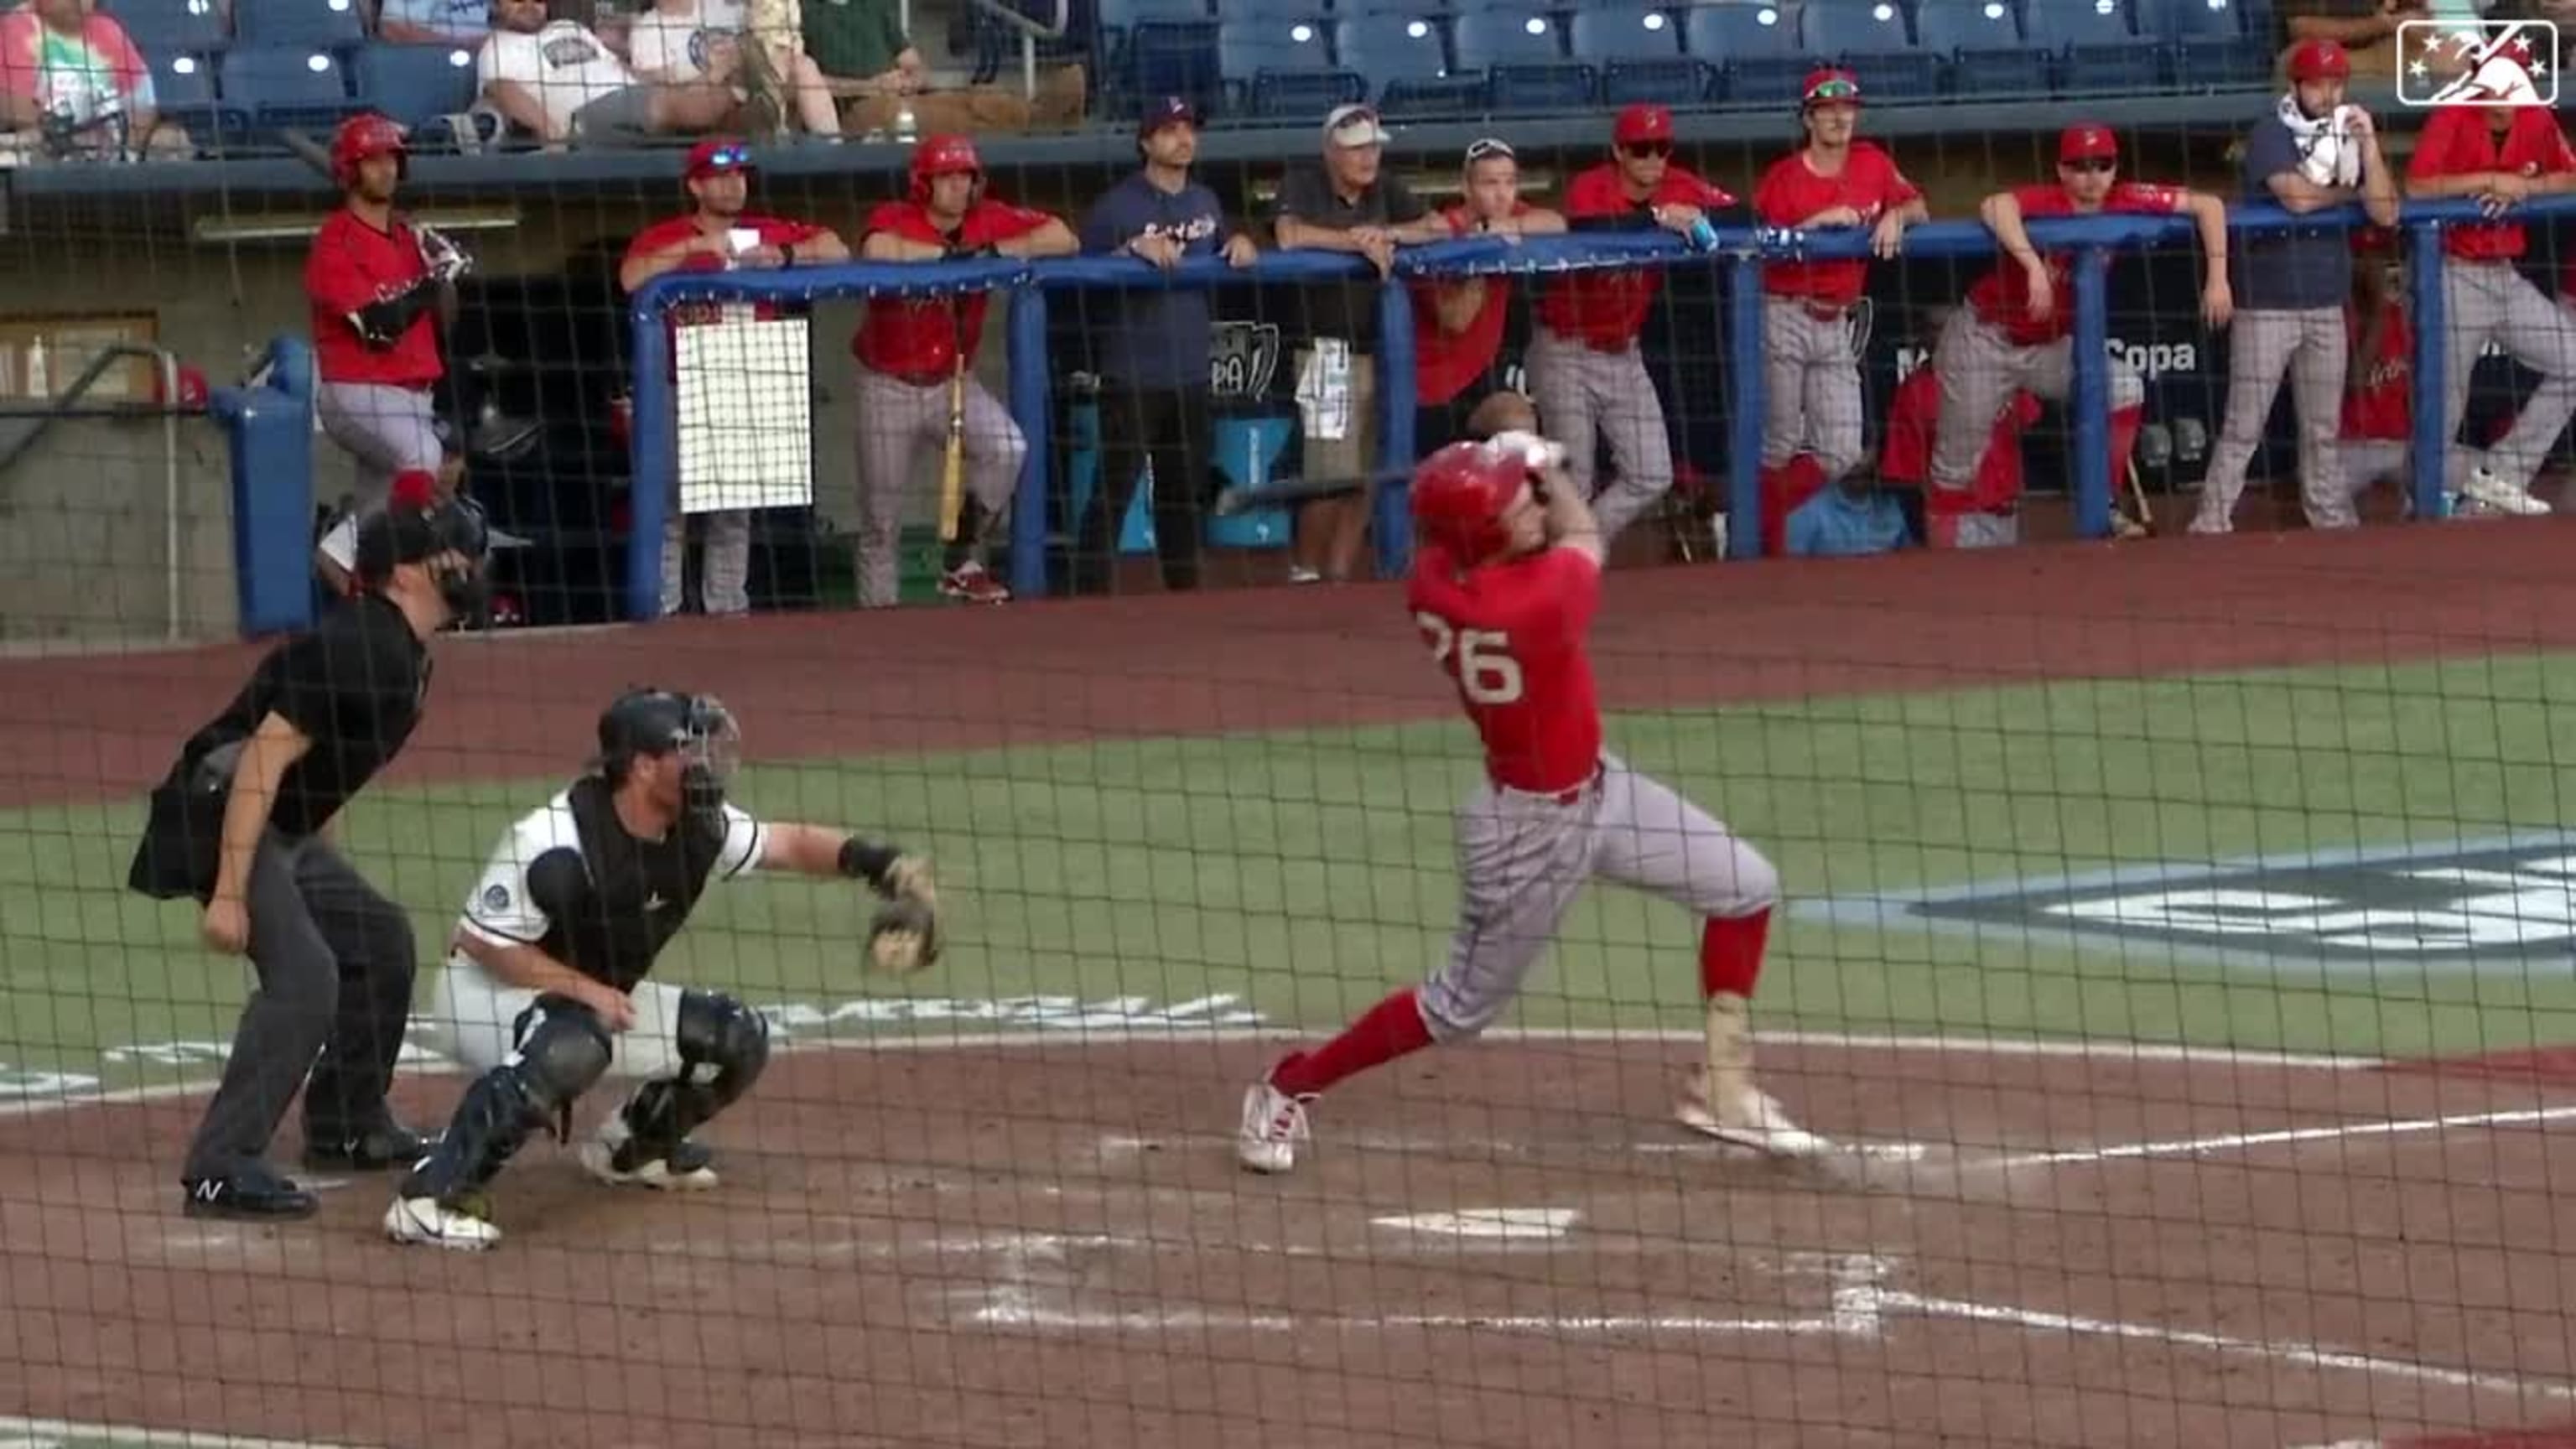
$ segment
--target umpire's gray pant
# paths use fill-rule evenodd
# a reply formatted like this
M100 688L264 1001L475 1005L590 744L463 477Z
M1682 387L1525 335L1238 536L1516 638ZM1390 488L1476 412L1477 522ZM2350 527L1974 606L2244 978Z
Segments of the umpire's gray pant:
M2485 451L2486 471L2512 485L2526 488L2576 411L2576 317L2532 284L2510 260L2478 261L2446 258L2443 268L2445 312L2445 385L2443 437L2454 444L2468 406L2472 369L2490 341L2542 376L2507 435Z
M1864 450L1864 400L1859 364L1855 356L1848 308L1820 318L1805 299L1766 295L1764 303L1765 426L1761 459L1765 468L1785 465L1802 450L1814 458L1828 486L1855 468Z
M1670 442L1657 394L1634 340L1619 352L1605 352L1557 335L1543 325L1536 328L1524 360L1532 396L1547 436L1566 447L1569 475L1593 500L1593 508L1605 545L1673 487L1674 471ZM1595 493L1593 476L1596 447L1606 436L1617 475L1609 487Z
M2299 434L2299 468L2302 508L2311 529L2353 528L2359 521L2337 443L2349 348L2344 311L2339 305L2309 309L2238 311L2231 322L2230 381L2220 439L2214 446L2190 532L2229 533L2251 459L2259 446L2285 369L2289 371Z
M330 844L317 838L291 840L271 830L257 848L246 889L251 932L248 953L258 979L241 1013L221 1081L189 1149L185 1172L189 1178L225 1177L262 1158L299 1087L304 1088L307 1140L357 1136L379 1123L407 1024L416 966L416 947L406 913L367 883Z

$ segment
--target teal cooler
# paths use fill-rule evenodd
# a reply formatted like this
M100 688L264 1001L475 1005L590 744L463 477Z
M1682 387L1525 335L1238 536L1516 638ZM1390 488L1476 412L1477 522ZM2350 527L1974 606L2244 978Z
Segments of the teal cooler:
M241 631L246 637L301 630L315 622L318 587L314 564L315 508L313 484L314 370L310 347L300 338L282 337L272 341L266 361L250 385L211 391L208 411L224 429L229 443L237 598Z
M1269 485L1297 421L1295 414L1219 414L1214 421L1214 462L1219 488L1257 488ZM1250 550L1286 548L1292 539L1290 514L1282 508L1259 508L1205 521L1204 542L1207 547ZM1071 510L1067 532L1081 516L1098 484L1099 436L1097 404L1086 397L1068 408L1072 445L1067 463ZM1153 480L1149 463L1119 529L1118 552L1128 555L1152 555L1156 546L1152 510Z

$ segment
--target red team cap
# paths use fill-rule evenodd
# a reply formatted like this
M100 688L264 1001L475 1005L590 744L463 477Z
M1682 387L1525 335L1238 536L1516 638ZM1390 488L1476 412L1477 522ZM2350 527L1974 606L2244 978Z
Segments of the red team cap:
M1659 141L1669 142L1673 139L1672 118L1669 109L1660 105L1640 103L1630 105L1619 112L1614 124L1613 143L1622 146L1640 142Z
M1485 442L1461 441L1439 448L1416 469L1409 489L1411 516L1420 535L1448 553L1461 567L1482 563L1509 544L1510 534L1501 519L1529 478L1527 458L1512 449Z
M2115 136L2108 128L2097 124L2083 123L2066 128L2061 135L2058 158L2061 164L2090 159L2117 159L2118 147Z
M1802 107L1812 107L1820 104L1841 103L1857 106L1862 103L1862 92L1856 76L1848 70L1832 67L1815 69L1806 79L1802 93Z
M2351 72L2350 58L2344 47L2335 41L2324 39L2308 39L2291 49L2287 64L2288 77L2295 83L2321 79L2349 79Z
M742 142L729 138L712 138L698 142L688 153L684 169L685 180L694 181L711 175L734 171L748 172L753 168L749 151Z

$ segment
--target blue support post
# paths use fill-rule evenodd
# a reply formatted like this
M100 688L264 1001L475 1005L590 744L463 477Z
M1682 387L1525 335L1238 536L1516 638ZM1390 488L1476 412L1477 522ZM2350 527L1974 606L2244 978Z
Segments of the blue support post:
M1766 401L1763 359L1762 260L1758 252L1745 252L1732 259L1727 280L1729 392L1731 410L1727 472L1728 524L1727 556L1738 561L1762 557L1763 499L1760 480Z
M2446 517L2448 459L2453 440L2447 428L2447 349L2442 226L2438 221L2416 219L2406 225L2414 338L2410 486L2416 519L2439 521Z
M669 510L677 506L677 417L669 334L662 313L639 298L631 308L633 409L630 448L629 533L626 561L625 617L637 622L654 620L660 613L662 536Z
M2105 538L2111 534L2112 480L2109 473L2108 441L2107 275L2110 257L2100 246L2086 246L2076 254L2074 272L2073 380L2071 405L2075 522L2080 537Z
M1011 412L1025 439L1026 451L1011 520L1010 586L1015 596L1034 599L1045 594L1048 497L1053 458L1051 406L1054 377L1048 359L1048 303L1043 288L1023 287L1013 290L1006 310L1007 350Z
M1416 342L1409 290L1402 282L1390 281L1378 285L1380 335L1376 368L1376 404L1379 410L1379 455L1367 464L1380 472L1409 467L1415 456ZM1409 569L1411 547L1408 485L1381 481L1370 489L1377 576L1382 579L1400 577Z

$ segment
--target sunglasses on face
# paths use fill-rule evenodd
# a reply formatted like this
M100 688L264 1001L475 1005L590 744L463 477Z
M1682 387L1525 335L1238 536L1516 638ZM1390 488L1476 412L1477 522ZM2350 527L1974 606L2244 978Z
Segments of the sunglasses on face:
M707 168L715 170L749 167L751 158L746 148L735 146L727 146L708 153L704 163Z
M1465 160L1470 164L1489 158L1515 159L1516 154L1510 145L1498 139L1486 138L1474 142L1466 149Z
M1666 158L1672 151L1672 143L1659 141L1628 143L1621 149L1629 158L1641 160Z
M1822 83L1809 92L1808 101L1812 103L1855 99L1858 95L1858 86L1854 83L1840 80Z
M2106 173L2115 169L2116 163L2113 159L2096 157L2063 162L2059 163L2064 169L2079 173Z

